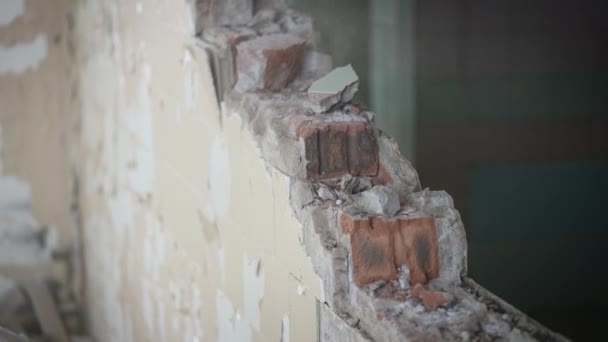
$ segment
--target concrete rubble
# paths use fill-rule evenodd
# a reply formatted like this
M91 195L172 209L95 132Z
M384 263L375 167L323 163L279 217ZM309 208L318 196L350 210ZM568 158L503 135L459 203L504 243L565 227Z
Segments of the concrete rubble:
M400 153L396 142L373 125L374 114L351 102L359 81L350 66L320 75L309 69L288 69L272 75L277 80L262 80L263 70L274 69L269 59L238 56L243 51L265 49L265 39L273 39L276 29L260 29L260 27L279 27L280 33L302 37L314 37L311 26L282 24L285 20L280 12L271 15L264 14L264 25L238 27L241 32L255 31L257 36L237 44L236 62L247 57L253 65L235 70L236 80L248 79L245 85L218 89L222 94L224 115L239 115L259 145L264 161L290 178L290 202L294 216L302 223L302 244L323 284L324 297L319 299L321 341L399 341L422 340L478 341L565 340L506 304L467 278L467 246L464 226L449 194L422 188L416 170ZM203 36L212 60L232 48L220 29ZM314 41L306 40L306 56L313 56ZM302 16L289 11L287 15L306 23ZM225 65L234 65L231 59Z
M336 68L326 75L312 83L308 90L308 96L312 110L317 114L327 112L333 106L350 102L357 91L359 81L357 76L351 65Z
M30 192L29 186L13 177L0 176L0 341L67 341L79 338L84 341L84 324L81 313L68 284L72 265L68 259L69 254L62 250L58 244L54 229L40 225L31 213Z

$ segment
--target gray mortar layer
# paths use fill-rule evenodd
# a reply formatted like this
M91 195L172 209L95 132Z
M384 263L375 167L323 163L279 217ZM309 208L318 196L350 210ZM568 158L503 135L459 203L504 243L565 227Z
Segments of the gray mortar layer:
M339 200L328 199L327 190L318 183L305 180L304 143L297 139L287 119L290 115L311 113L301 84L310 84L312 80L299 78L289 88L280 93L228 93L222 115L239 115L259 146L265 162L290 177L290 203L295 217L302 225L302 243L316 273L322 280L323 287L319 305L321 341L488 341L567 340L560 335L553 333L466 278L466 253L467 247L464 226L450 196L444 191L422 190L416 171L400 153L396 141L377 130L376 134L379 160L393 180L392 188L396 190L403 205L399 213L431 215L436 222L440 259L440 277L429 284L430 289L444 293L450 300L445 306L430 311L412 299L402 301L378 298L377 291L390 284L381 281L360 289L352 282L349 239L340 229L339 216L342 209L358 199L345 193L334 183L333 191Z

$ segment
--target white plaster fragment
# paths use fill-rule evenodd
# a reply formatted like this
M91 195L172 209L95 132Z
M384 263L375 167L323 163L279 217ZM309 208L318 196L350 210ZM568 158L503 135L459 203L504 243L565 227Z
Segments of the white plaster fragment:
M245 254L243 257L243 280L244 302L244 313L245 317L256 330L260 331L260 304L264 294L264 275L261 267L260 260L249 260Z
M6 46L0 45L0 74L19 74L30 68L35 68L46 58L48 50L46 35L39 34L34 40L28 43L21 43L10 46Z
M300 296L302 296L306 291L305 287L300 284L298 284L297 289L297 294Z
M212 201L216 217L223 217L228 213L230 202L230 190L231 182L229 156L227 149L220 136L218 135L215 139L210 148L210 158L209 162L210 172L210 186Z
M0 3L0 27L9 25L14 20L18 17L24 13L24 0L2 0Z

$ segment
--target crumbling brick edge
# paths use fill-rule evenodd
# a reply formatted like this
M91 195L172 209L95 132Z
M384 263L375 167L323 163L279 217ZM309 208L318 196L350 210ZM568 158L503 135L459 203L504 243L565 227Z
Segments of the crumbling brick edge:
M294 216L302 225L303 246L323 284L323 298L319 298L320 334L321 341L346 340L358 341L429 340L567 340L526 316L466 277L466 238L463 224L450 196L446 192L422 189L416 171L400 153L396 142L374 126L372 113L363 106L349 102L354 91L343 89L350 95L336 94L325 109L305 93L311 83L329 71L327 58L314 49L314 33L310 19L293 11L265 9L234 27L216 26L204 28L201 37L202 45L209 54L217 94L223 116L238 115L252 134L266 163L290 178L290 202Z

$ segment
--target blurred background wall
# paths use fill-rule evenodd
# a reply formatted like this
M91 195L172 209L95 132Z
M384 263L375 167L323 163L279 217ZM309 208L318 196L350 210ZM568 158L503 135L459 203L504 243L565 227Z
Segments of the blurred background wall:
M291 0L294 6L313 14L322 47L333 55L335 65L352 63L361 78L363 91L360 100L370 105L380 126L398 138L403 153L411 159L419 172L423 186L447 190L454 198L456 206L461 212L468 234L470 275L503 298L550 327L573 337L593 336L601 327L594 323L598 317L605 317L608 297L603 289L603 272L608 253L603 246L608 234L608 225L603 215L608 189L608 83L608 51L606 47L608 6L602 1L503 0L499 1L463 0L451 1L429 0L405 1Z
M75 62L75 49L72 37L74 26L73 6L76 1L64 0L49 2L14 0L0 1L0 175L14 175L31 186L34 214L40 221L57 228L61 242L65 244L76 236L71 209L74 205L72 167L70 161L78 117L77 78L78 70L73 67Z

